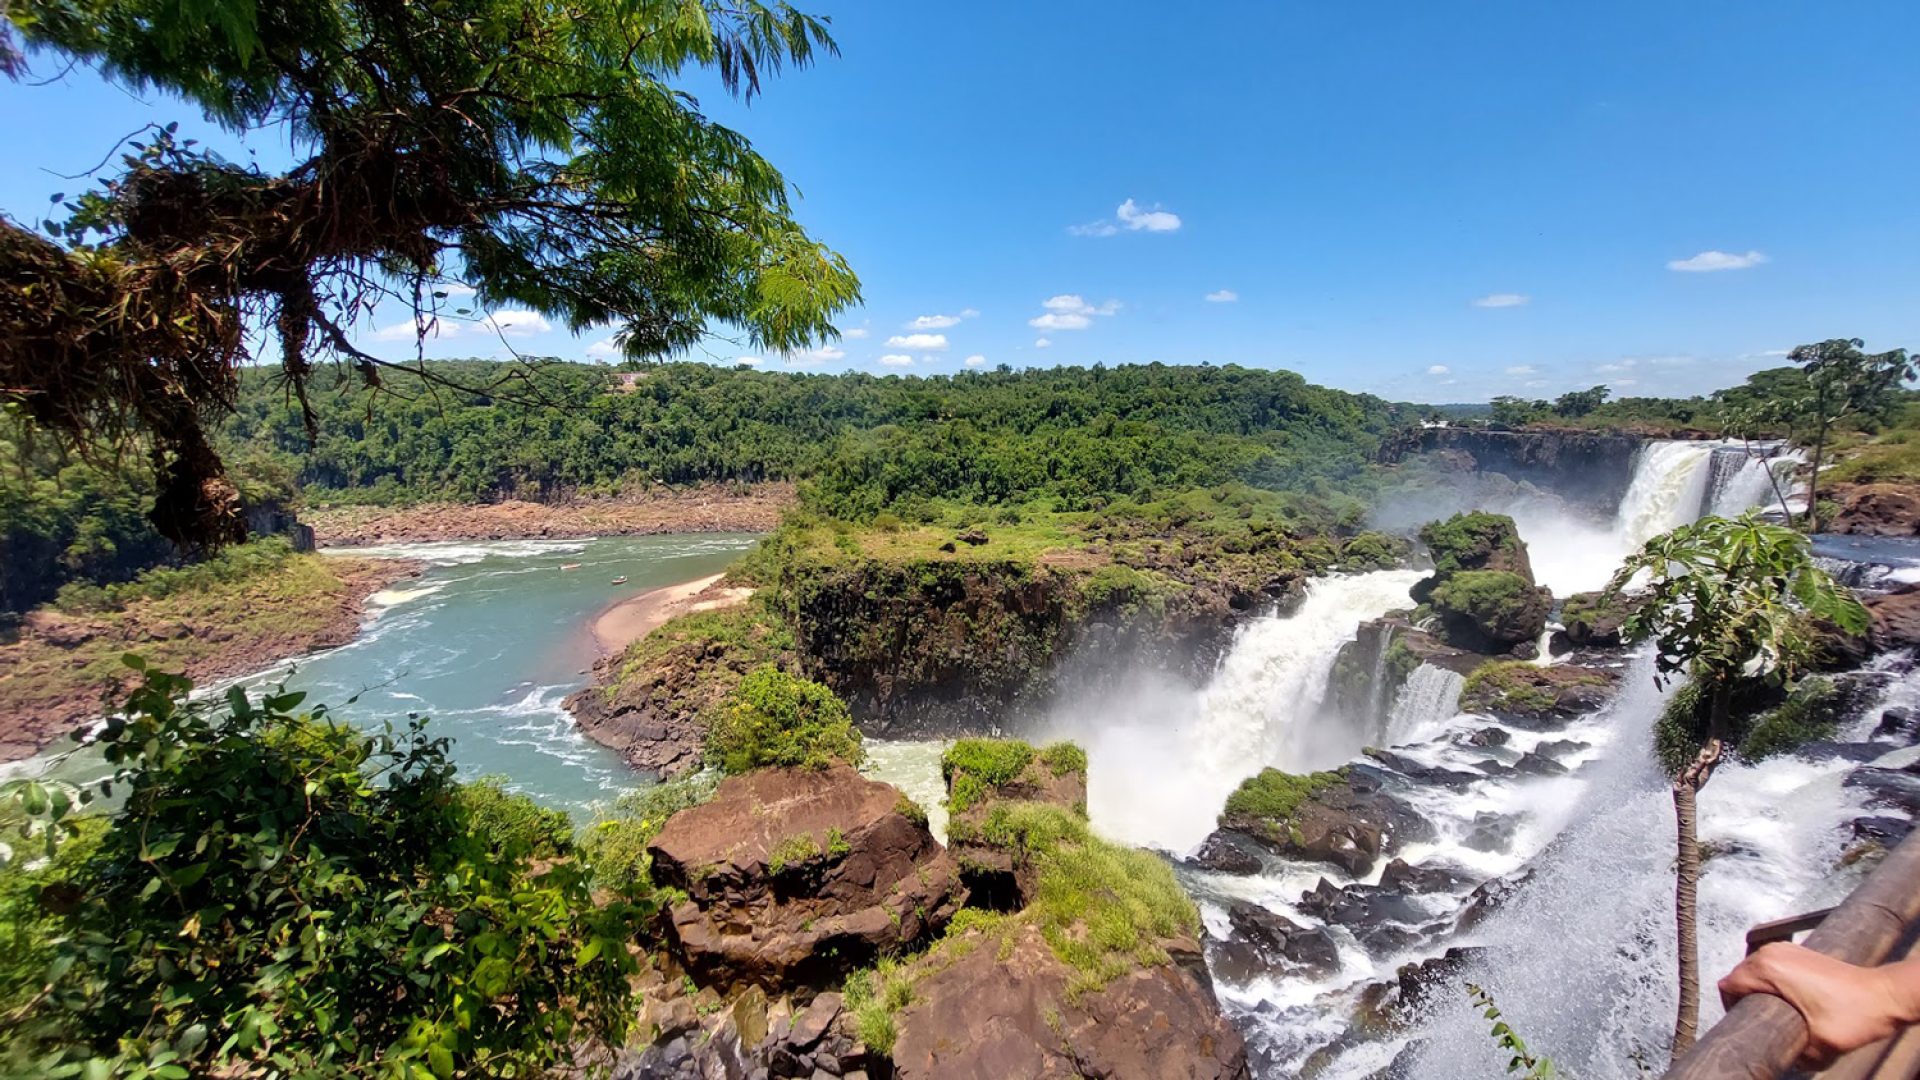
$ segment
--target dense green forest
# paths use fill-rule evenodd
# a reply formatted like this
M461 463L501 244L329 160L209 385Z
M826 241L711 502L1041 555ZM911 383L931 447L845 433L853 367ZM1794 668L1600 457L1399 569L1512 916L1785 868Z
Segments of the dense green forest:
M318 420L312 442L298 403L273 370L246 370L235 410L218 429L218 447L248 500L303 498L309 504L535 500L614 495L659 485L800 480L809 506L828 517L857 521L933 499L998 506L1046 499L1054 509L1086 509L1111 500L1239 480L1310 501L1347 499L1384 436L1412 414L1379 399L1310 385L1292 372L1223 367L1132 366L971 372L929 378L763 372L690 363L647 365L628 372L577 363L451 361L430 364L431 380L392 372L376 392L345 371L315 372L306 393ZM24 421L0 416L0 607L16 610L47 599L66 581L114 582L177 556L144 519L153 488L140 468L76 458L49 440L30 440Z

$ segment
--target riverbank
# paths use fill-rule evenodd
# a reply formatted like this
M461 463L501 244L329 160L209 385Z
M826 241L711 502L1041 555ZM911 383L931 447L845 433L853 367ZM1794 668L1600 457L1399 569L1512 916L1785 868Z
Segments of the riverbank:
M715 574L679 584L651 589L612 604L597 615L590 626L594 640L605 655L616 655L663 624L682 615L730 607L743 601L752 594L751 588L719 588L725 574Z
M642 496L552 504L512 501L489 504L431 503L400 507L357 506L303 509L300 519L313 527L320 547L350 547L380 544L466 540L568 539L598 536L771 531L797 497L792 483L769 483L750 486L709 486L653 492Z
M32 612L0 647L0 763L29 757L103 714L103 701L123 693L133 680L119 658L138 652L157 668L184 672L200 685L248 674L288 659L349 643L360 633L369 596L421 570L410 561L305 555L245 579L132 602L120 609L96 613L66 613L47 607Z

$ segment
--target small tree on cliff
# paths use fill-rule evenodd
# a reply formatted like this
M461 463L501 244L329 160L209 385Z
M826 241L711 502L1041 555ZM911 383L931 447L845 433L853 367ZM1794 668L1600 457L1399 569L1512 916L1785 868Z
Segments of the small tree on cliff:
M1752 513L1737 519L1709 517L1652 539L1617 572L1607 591L1615 594L1641 573L1649 575L1649 596L1622 628L1629 641L1654 641L1657 684L1677 676L1691 678L1705 702L1704 719L1695 708L1671 709L1662 720L1662 745L1682 749L1668 761L1677 826L1676 907L1679 1000L1672 1050L1676 1060L1692 1046L1697 1034L1699 983L1695 900L1701 865L1696 830L1696 796L1742 732L1735 711L1735 693L1743 684L1760 679L1791 680L1812 652L1811 622L1826 621L1853 635L1866 632L1868 614L1859 602L1813 563L1808 539L1789 528L1761 523Z
M72 444L143 447L159 482L152 521L165 537L190 544L219 544L242 532L238 499L204 420L234 402L240 368L263 339L273 341L289 389L300 402L315 359L339 359L374 385L387 361L354 345L352 326L384 299L410 308L424 337L457 290L479 311L513 303L578 330L610 326L629 357L651 357L688 348L720 323L757 348L786 352L836 336L831 317L859 300L858 283L842 258L811 239L792 216L786 180L739 135L711 120L675 83L695 69L712 68L726 89L752 97L762 78L835 50L823 20L761 0L432 0L199 0L0 0L0 74L25 70L18 38L140 90L175 94L224 127L290 139L297 163L281 173L234 163L176 136L176 124L135 135L104 186L80 196L53 195L67 215L35 232L0 213L0 403L17 402L36 425Z
M1835 339L1797 347L1789 353L1789 359L1802 366L1807 385L1800 399L1776 405L1780 419L1790 419L1795 413L1808 431L1812 447L1808 505L1804 521L1809 532L1818 528L1819 475L1834 425L1855 417L1882 418L1899 399L1898 389L1916 376L1916 366L1904 348L1873 355L1864 352L1862 339Z

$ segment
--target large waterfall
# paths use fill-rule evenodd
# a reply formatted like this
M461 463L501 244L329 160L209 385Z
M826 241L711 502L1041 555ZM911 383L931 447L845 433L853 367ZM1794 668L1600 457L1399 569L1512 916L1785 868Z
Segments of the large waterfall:
M1078 739L1090 755L1089 813L1102 833L1139 845L1180 852L1192 848L1210 832L1226 798L1243 779L1269 764L1296 771L1328 767L1352 758L1366 742L1361 732L1330 722L1323 707L1329 671L1339 647L1352 639L1361 622L1410 605L1409 588L1423 576L1417 571L1383 571L1312 580L1303 601L1290 613L1264 616L1243 625L1210 683L1198 692L1143 673L1116 676L1106 693L1084 696L1055 710L1046 723L1053 735Z

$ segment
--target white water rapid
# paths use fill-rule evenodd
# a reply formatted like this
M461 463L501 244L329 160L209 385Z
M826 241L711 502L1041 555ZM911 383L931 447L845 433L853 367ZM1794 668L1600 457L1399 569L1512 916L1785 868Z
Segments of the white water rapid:
M1412 672L1396 697L1386 723L1387 741L1391 744L1419 740L1440 727L1457 714L1457 704L1466 679L1461 674L1432 664L1423 664Z

